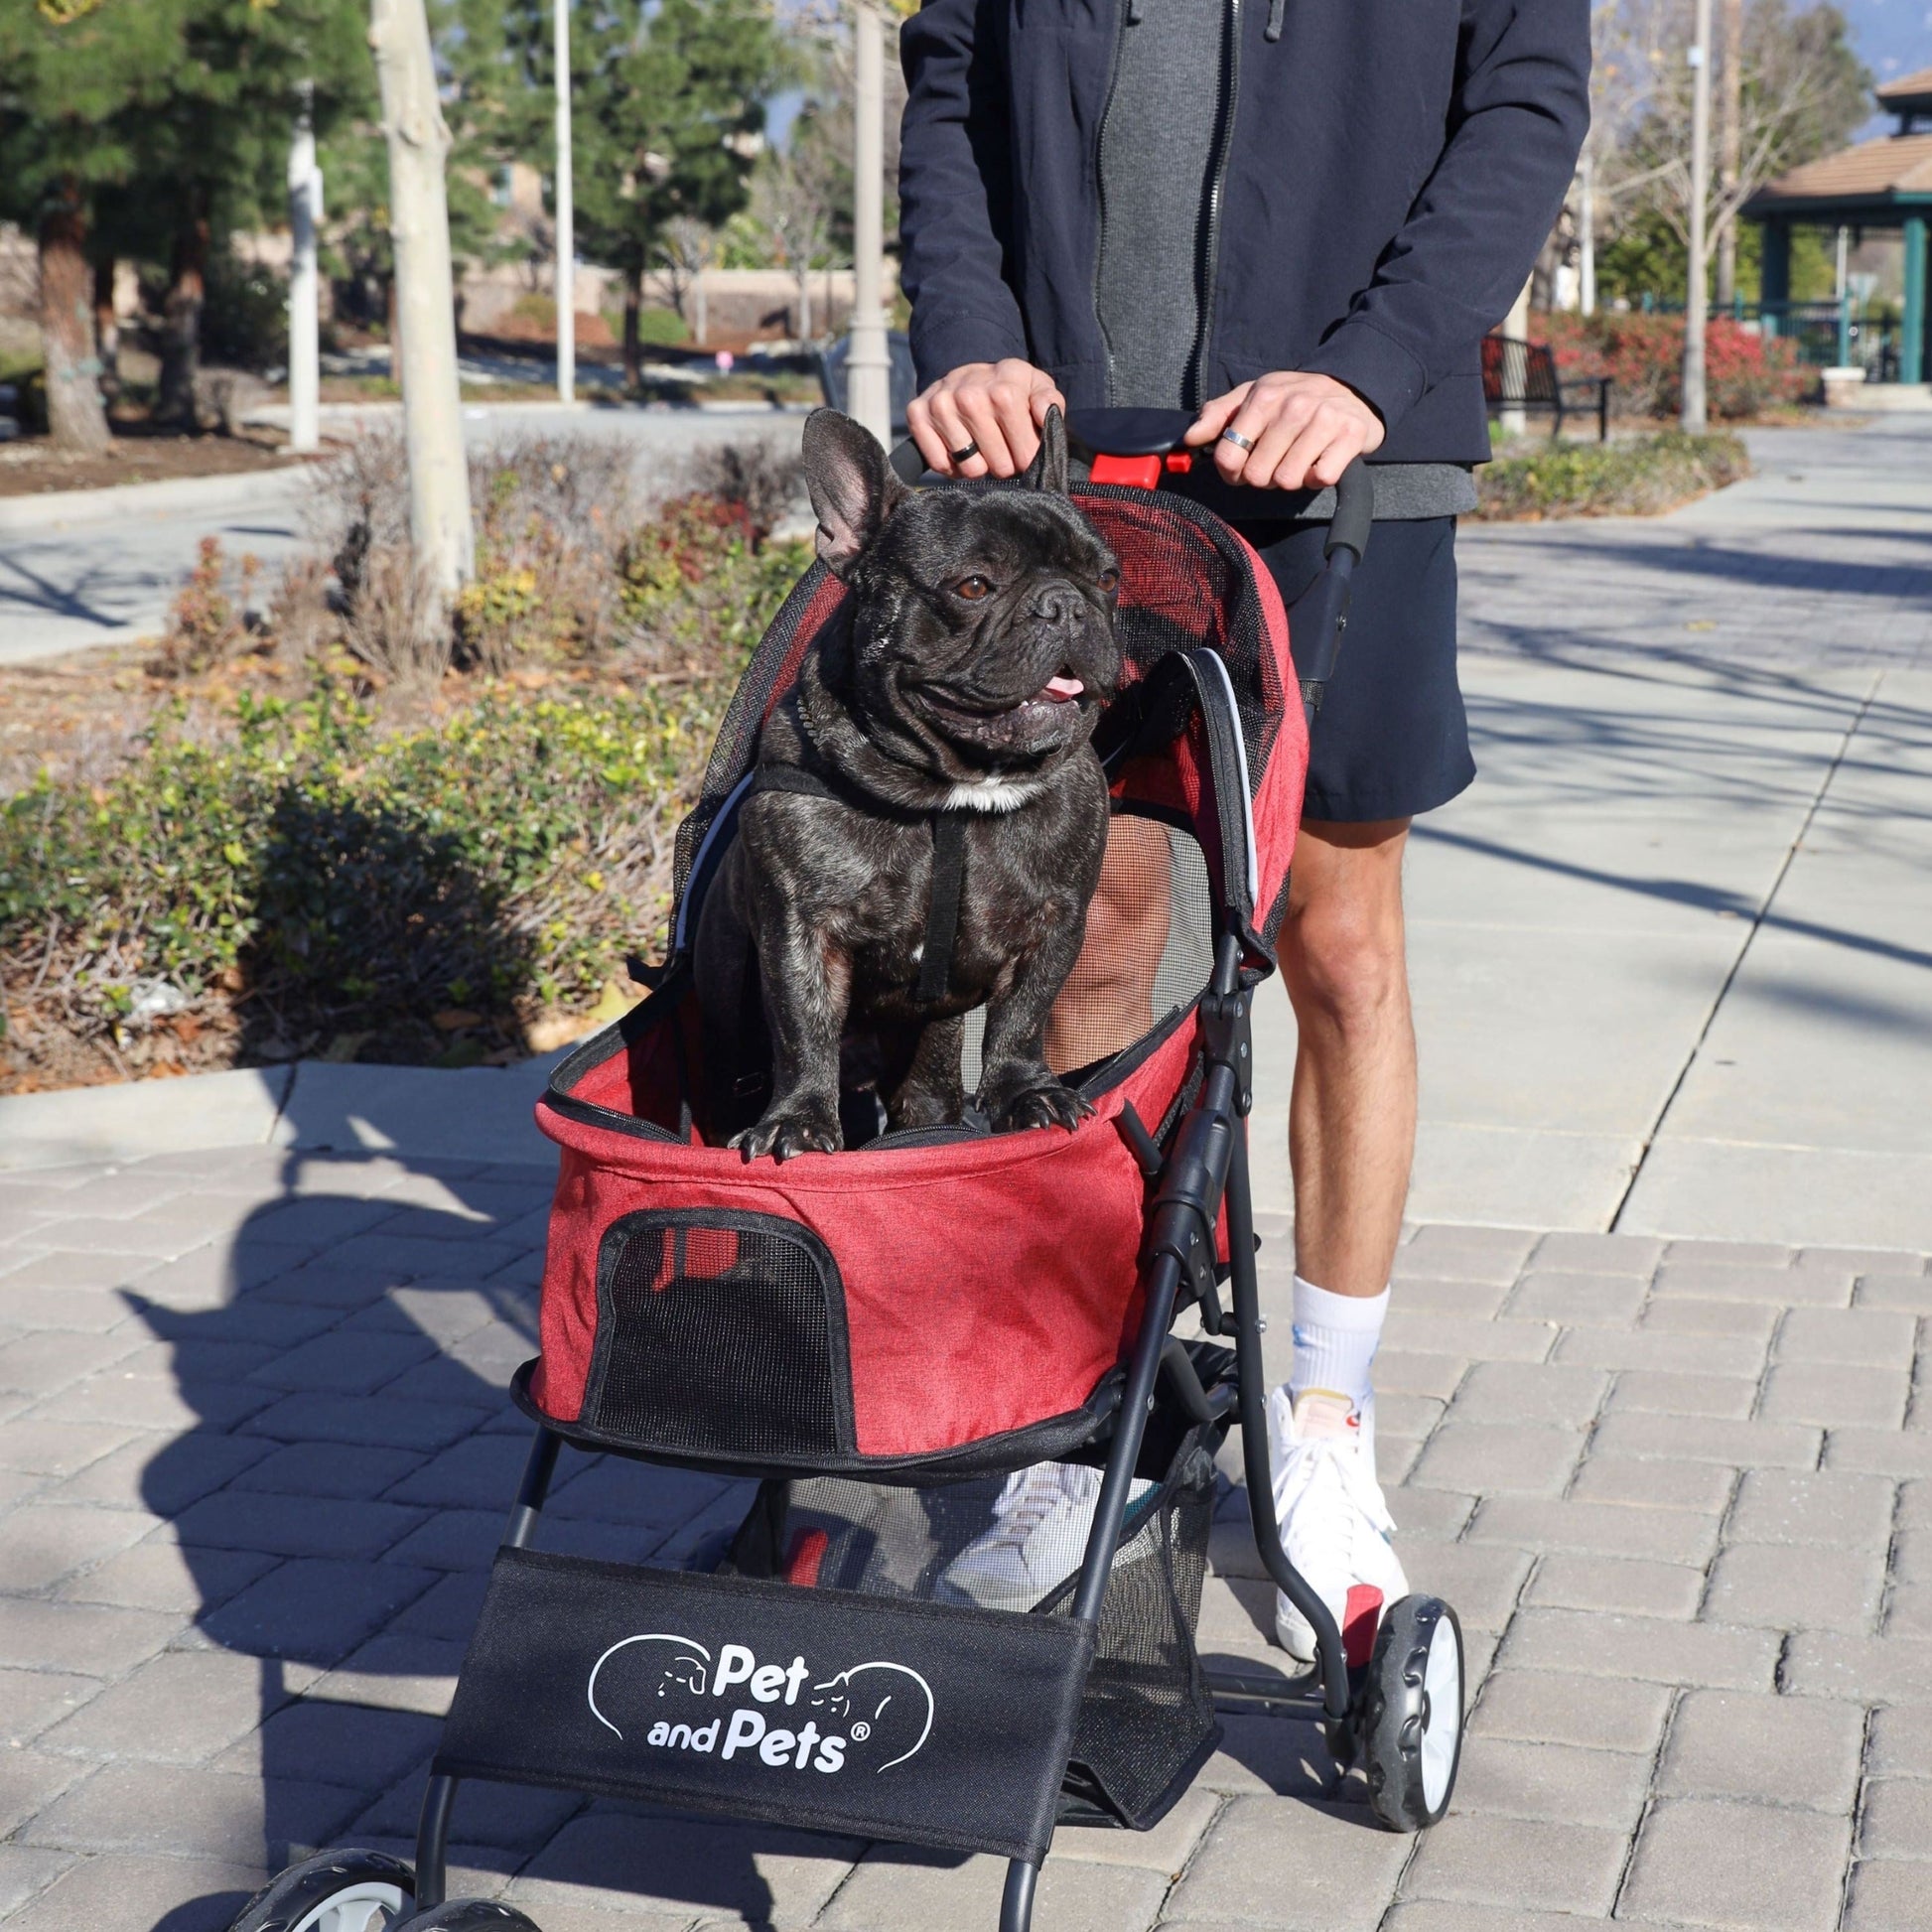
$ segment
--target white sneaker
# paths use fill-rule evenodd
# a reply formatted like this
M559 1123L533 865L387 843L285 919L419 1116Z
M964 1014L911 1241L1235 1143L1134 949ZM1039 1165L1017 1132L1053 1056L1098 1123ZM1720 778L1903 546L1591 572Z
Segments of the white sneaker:
M1275 1512L1289 1561L1325 1602L1341 1631L1350 1665L1366 1664L1383 1607L1407 1594L1407 1580L1391 1545L1394 1527L1351 1402L1332 1391L1309 1389L1294 1403L1284 1385L1271 1394L1268 1413ZM1276 1638L1290 1655L1306 1663L1316 1659L1312 1626L1282 1592L1277 1591Z
M1082 1564L1103 1475L1094 1467L1045 1462L1013 1472L993 1506L993 1525L959 1554L938 1580L934 1593L940 1600L1005 1610L1030 1610L1075 1573ZM1150 1480L1138 1479L1130 1487L1121 1558L1131 1561L1139 1549L1126 1542L1136 1526L1132 1507L1156 1487Z

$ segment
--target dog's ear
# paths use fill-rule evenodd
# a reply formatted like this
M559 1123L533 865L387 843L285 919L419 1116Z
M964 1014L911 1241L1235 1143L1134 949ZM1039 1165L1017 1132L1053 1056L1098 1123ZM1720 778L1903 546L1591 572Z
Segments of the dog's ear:
M831 408L818 408L808 417L803 430L802 453L807 488L817 522L816 553L835 574L843 575L877 536L886 519L905 493L876 439L856 421Z
M1058 404L1051 404L1047 409L1040 431L1040 446L1033 463L1026 474L1025 482L1029 488L1066 494L1068 484L1068 455L1065 423Z

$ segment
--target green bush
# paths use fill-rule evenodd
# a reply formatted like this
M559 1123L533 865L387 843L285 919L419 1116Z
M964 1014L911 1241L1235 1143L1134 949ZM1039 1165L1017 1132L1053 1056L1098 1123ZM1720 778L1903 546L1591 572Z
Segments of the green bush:
M673 839L750 649L810 557L805 545L760 543L745 506L693 496L670 504L615 547L606 633L598 647L523 593L510 535L524 517L507 518L483 549L515 596L473 620L498 625L507 678L443 677L427 685L378 677L322 632L307 659L282 663L299 696L236 695L218 663L157 712L125 760L101 780L44 775L0 805L0 1009L15 1022L0 1084L57 1082L76 1043L109 1042L129 1065L145 1070L147 982L162 981L199 1040L198 1063L316 1054L412 1061L514 1055L536 1018L593 1006L631 948L655 949L668 907ZM502 505L545 483L531 527L565 519L574 473L546 449L513 490L495 479Z
M1510 454L1477 470L1480 518L1504 519L1660 512L1750 475L1750 464L1743 441L1730 431L1697 435L1674 431L1609 444L1553 442L1525 454Z
M212 738L193 734L179 706L157 723L142 754L106 784L89 789L41 781L9 801L0 817L0 928L26 944L15 974L49 950L65 968L51 989L70 1031L113 1030L140 980L163 978L195 1002L225 991L245 994L242 1033L312 1050L348 1027L376 1035L386 1056L418 1057L437 1046L436 1014L470 1008L500 1038L514 1040L520 1014L592 1000L630 946L649 943L665 911L667 845L730 688L724 678L677 693L618 688L541 698L495 684L452 717L416 729L383 732L374 713L338 682L322 679L303 700L239 698Z

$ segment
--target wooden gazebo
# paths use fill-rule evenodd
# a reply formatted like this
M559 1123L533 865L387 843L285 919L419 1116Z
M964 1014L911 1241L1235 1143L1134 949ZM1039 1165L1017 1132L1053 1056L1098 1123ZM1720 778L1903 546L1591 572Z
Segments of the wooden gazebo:
M1877 87L1879 107L1898 116L1897 130L1801 166L1759 191L1741 211L1763 225L1761 303L1768 317L1789 301L1789 237L1794 226L1848 227L1860 232L1902 232L1904 244L1903 313L1898 367L1901 382L1919 383L1932 373L1932 342L1928 342L1928 222L1932 222L1932 67Z

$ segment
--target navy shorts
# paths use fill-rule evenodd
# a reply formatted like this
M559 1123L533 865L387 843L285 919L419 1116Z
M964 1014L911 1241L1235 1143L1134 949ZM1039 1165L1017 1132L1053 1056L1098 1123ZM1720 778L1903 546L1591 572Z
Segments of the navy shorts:
M1378 521L1353 582L1351 613L1335 671L1314 724L1304 816L1320 821L1360 822L1411 817L1442 805L1467 787L1476 774L1456 668L1455 518ZM1261 555L1290 606L1321 567L1326 524L1243 521L1236 526Z

